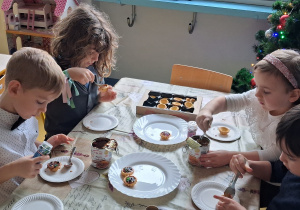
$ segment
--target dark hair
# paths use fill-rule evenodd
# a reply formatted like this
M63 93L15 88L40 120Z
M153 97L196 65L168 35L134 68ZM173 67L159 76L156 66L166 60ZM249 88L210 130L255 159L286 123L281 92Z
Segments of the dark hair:
M86 56L91 47L95 47L95 49L99 54L98 60L94 65L100 76L108 77L111 73L111 69L115 67L116 60L115 55L116 50L118 47L118 43L119 37L109 20L108 16L104 13L100 12L90 5L85 4L81 4L75 9L69 15L56 23L53 29L55 37L51 44L53 56L57 59L57 61L62 68L65 69L78 66L80 61Z
M281 147L282 142L285 141L285 146L287 150L287 151L292 153L298 157L300 157L300 105L297 105L285 113L281 120L278 124L276 131L276 140L277 144Z

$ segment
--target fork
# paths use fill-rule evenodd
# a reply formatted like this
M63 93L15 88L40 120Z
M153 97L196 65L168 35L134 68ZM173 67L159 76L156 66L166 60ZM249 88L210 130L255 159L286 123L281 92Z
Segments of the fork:
M75 153L76 147L73 147L69 158L68 163L64 165L64 166L68 168L72 166L73 164L71 160L74 153Z
M225 190L224 192L224 196L232 199L235 195L235 185L238 178L238 177L242 174L238 171L233 178L229 185Z

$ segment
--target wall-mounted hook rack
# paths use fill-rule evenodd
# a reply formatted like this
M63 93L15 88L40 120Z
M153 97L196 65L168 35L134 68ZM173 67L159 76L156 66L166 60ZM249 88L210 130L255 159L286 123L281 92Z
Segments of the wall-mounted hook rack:
M132 27L134 24L135 19L136 15L136 5L132 5L132 18L131 22L129 16L127 19L127 23L129 27Z
M188 28L189 34L192 34L196 23L197 13L198 12L193 12L193 18L191 24L190 22Z

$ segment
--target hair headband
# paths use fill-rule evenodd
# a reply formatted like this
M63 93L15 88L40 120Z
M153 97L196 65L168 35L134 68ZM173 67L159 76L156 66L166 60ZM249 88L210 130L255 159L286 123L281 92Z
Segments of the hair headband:
M275 66L288 80L292 85L294 88L298 88L298 84L294 76L293 75L285 65L276 57L270 54L267 54L263 59Z

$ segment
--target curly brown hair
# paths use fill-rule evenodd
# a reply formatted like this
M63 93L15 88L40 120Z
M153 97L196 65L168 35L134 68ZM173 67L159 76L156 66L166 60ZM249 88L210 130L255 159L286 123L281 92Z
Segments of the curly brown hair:
M111 74L111 70L115 67L116 61L115 53L118 46L119 37L115 30L111 24L108 16L104 13L97 10L92 6L85 4L80 4L77 8L72 11L67 17L57 22L53 28L53 30L55 37L51 43L52 53L57 60L58 64L64 69L79 66L80 61L87 56L88 51L92 46L99 54L98 61L93 64L101 77L107 77Z

